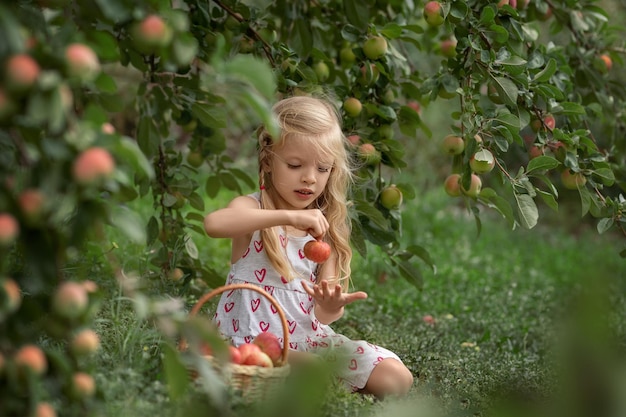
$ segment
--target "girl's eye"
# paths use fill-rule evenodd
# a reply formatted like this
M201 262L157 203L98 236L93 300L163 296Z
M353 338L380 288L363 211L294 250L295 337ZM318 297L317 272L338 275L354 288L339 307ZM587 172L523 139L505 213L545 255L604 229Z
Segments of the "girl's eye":
M300 165L287 164L288 168L292 169L296 169L300 167Z
M330 168L322 167L318 167L318 171L324 173L326 173L330 171Z

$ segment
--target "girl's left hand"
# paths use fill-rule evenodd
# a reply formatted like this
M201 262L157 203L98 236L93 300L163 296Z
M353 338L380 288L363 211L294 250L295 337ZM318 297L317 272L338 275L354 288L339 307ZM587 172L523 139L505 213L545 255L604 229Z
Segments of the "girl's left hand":
M329 313L341 310L344 306L358 300L367 299L367 293L360 291L352 293L344 293L340 284L332 285L326 280L322 280L320 284L315 284L312 288L304 281L302 281L302 285L306 293L310 295L315 301L315 303Z

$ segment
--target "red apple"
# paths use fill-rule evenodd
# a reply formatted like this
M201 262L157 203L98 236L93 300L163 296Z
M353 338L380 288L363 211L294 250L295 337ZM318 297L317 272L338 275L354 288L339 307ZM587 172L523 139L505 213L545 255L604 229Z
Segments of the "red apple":
M260 350L256 351L252 351L241 364L245 365L258 366L266 368L273 368L274 366L271 358L265 353Z
M362 104L358 99L354 97L347 98L344 102L343 106L346 113L348 115L352 117L356 117L361 113L362 109Z
M465 189L462 185L462 182L461 185L461 191L466 195L473 198L476 198L479 194L481 190L482 186L482 182L479 176L475 174L471 174L471 178L470 185L469 189Z
M255 352L261 352L260 347L257 345L250 343L246 343L239 346L238 349L241 355L241 363L245 365L247 358Z
M0 246L7 246L12 244L16 239L19 234L20 228L18 223L14 216L8 213L0 213Z
M380 71L374 63L370 63L370 66L364 65L360 66L360 75L357 80L360 84L364 86L368 86L376 83L380 75Z
M364 143L359 146L358 151L359 157L368 165L377 165L381 160L381 155L379 151L375 148L373 144L369 143Z
M563 185L566 189L575 190L581 188L585 185L587 180L585 176L580 172L571 172L568 168L561 172L561 180Z
M363 51L366 57L372 60L377 60L384 56L387 52L388 48L387 42L385 38L381 36L374 36L366 40L363 46Z
M382 206L390 210L399 208L402 203L403 199L403 195L401 190L394 184L393 184L381 190L380 199Z
M19 307L21 305L22 297L21 291L16 281L10 278L5 278L0 286L5 294L6 300L6 306L5 310L8 312L15 312Z
M450 58L456 56L456 51L457 41L455 37L451 37L443 40L440 43L440 51L443 56Z
M455 173L448 176L444 182L444 189L448 195L453 197L457 197L461 195L460 180L461 182L461 174Z
M71 350L75 354L79 356L86 356L90 355L94 353L99 349L100 345L100 339L97 333L90 329L85 329L76 334L72 340L70 346Z
M529 158L532 159L533 159L539 156L543 155L543 148L536 145L531 145L529 149Z
M108 150L98 147L92 147L82 152L74 162L73 169L74 178L79 184L87 185L96 183L111 176L115 169L115 162Z
M543 116L543 122L539 119L534 116L530 123L531 128L535 133L546 128L551 131L555 128L556 124L556 120L552 114L547 114Z
M241 364L242 362L242 355L240 350L234 346L230 345L228 346L229 352L230 362L234 364Z
M262 352L266 353L270 358L274 366L280 366L282 362L282 354L283 350L277 336L270 332L263 332L256 336L252 343L258 345Z
M416 113L420 114L421 112L421 107L420 103L414 100L411 100L407 102L407 106L413 109Z
M83 82L88 82L94 80L100 72L100 63L98 57L90 47L80 43L75 43L68 46L65 51L65 58L68 75Z
M311 260L317 263L322 263L326 261L329 257L331 253L331 248L329 244L323 241L316 240L312 240L307 242L304 246L303 250L305 255L307 259Z
M464 139L456 135L451 134L444 137L441 145L443 152L449 155L458 155L462 153L465 147Z
M35 417L57 417L57 414L55 410L51 404L46 402L41 402L37 404L35 411Z
M18 197L18 204L20 207L25 218L26 218L30 221L35 221L39 219L42 213L45 200L45 196L40 190L36 189L25 189Z
M359 135L351 135L347 136L347 139L351 145L355 146L359 144L361 139Z
M611 57L607 54L602 54L595 58L593 63L595 68L601 73L604 74L608 73L612 68L613 63Z
M87 398L93 396L96 390L95 381L92 376L84 372L77 372L72 376L71 389L71 393L74 398L81 399Z
M8 59L5 68L5 81L4 85L12 92L21 93L26 91L32 88L36 82L41 72L39 64L30 56L26 54L15 54Z
M424 5L423 15L428 25L433 26L437 26L442 25L444 21L443 10L440 3L437 1L429 1Z
M163 19L157 15L149 15L140 22L137 23L133 26L132 31L133 40L136 47L140 52L148 54L153 53L159 48L168 46L172 39L173 33L171 29Z
M42 350L38 346L32 345L25 345L16 352L14 357L14 361L18 368L22 370L28 370L36 375L41 375L46 372L48 365L46 357Z
M60 316L65 318L74 319L82 315L86 310L89 302L87 293L83 285L77 282L69 281L65 281L57 289L53 296L52 303L53 311Z

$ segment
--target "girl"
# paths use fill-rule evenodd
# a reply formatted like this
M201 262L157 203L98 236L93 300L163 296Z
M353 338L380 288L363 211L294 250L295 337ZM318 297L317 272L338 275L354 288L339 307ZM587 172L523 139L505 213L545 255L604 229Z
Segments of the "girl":
M281 100L272 108L282 134L273 139L263 127L259 131L259 165L260 191L250 195L236 197L225 207L205 216L204 226L208 236L232 239L231 267L226 284L246 282L261 286L279 302L286 315L290 333L289 346L291 351L323 354L336 347L347 353L346 362L339 362L338 377L350 390L369 393L381 398L389 394L406 394L414 382L412 375L394 352L364 341L354 341L334 332L328 325L342 317L345 305L368 297L364 292L348 292L351 259L350 232L346 197L351 178L348 156L337 110L324 99L300 96ZM281 322L273 306L253 291L236 290L221 296L214 319L222 333L236 346L251 341L259 332L268 331L282 336ZM330 259L319 265L305 258L303 250L305 243L314 238L329 243L332 249Z

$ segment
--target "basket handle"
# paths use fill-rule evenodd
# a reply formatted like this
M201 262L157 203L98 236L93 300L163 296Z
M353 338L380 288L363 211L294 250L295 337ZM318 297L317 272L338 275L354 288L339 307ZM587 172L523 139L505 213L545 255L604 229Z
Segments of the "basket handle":
M280 319L283 331L283 346L282 353L283 363L286 363L289 349L289 330L285 314L283 310L275 298L262 288L251 284L243 283L238 284L230 284L215 288L201 297L192 308L189 315L193 316L197 314L206 302L215 296L227 291L238 289L246 289L254 291L262 295L273 304L276 309Z

